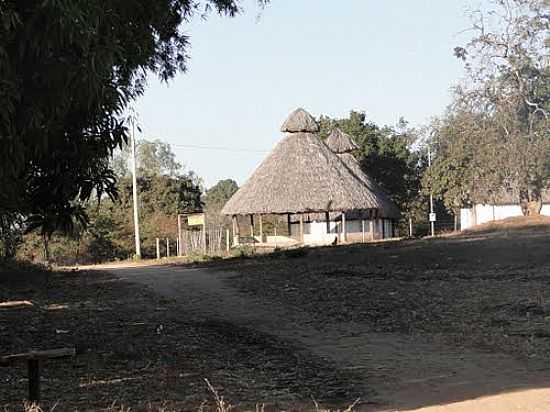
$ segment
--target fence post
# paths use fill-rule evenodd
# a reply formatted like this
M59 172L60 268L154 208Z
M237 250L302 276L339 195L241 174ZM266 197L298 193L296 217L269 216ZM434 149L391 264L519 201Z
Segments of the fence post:
M160 259L161 258L160 253L160 239L158 238L156 238L156 253L157 259Z
M169 238L166 238L166 253L167 257L170 257L170 247Z
M207 237L206 229L206 225L203 225L203 237L202 241L203 245L203 250L204 254L207 254L207 240L206 235Z

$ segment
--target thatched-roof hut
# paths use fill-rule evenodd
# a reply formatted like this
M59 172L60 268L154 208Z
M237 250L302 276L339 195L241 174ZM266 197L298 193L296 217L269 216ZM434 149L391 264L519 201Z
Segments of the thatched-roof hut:
M224 206L222 213L233 216L236 223L236 216L249 215L253 223L253 215L288 215L288 234L297 241L310 243L334 241L335 236L346 241L346 213L360 212L372 219L379 217L386 205L385 196L376 186L368 186L318 137L319 126L313 117L303 109L298 109L291 113L280 130L287 133L247 181ZM234 231L238 240L239 230L234 223ZM260 242L265 243L264 235L260 233ZM363 220L362 226L364 238L365 224Z

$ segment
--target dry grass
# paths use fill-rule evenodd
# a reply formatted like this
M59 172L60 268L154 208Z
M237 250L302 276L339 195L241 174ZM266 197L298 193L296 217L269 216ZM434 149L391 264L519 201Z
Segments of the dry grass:
M204 400L198 408L196 412L237 412L240 410L226 400L206 377L204 380L211 396L211 400ZM318 403L313 397L312 402L315 412L353 412L360 402L360 398L358 398L352 403L344 409L335 409L325 408ZM55 412L59 404L57 403L46 409L42 409L38 403L24 401L23 404L23 412ZM132 412L133 408L117 401L113 401L109 406L102 410L106 412ZM182 410L165 404L158 406L154 406L150 404L146 407L146 412L177 412ZM265 403L256 403L255 408L255 412L265 412ZM5 407L2 412L11 412ZM75 412L79 409L74 409Z
M548 231L550 227L550 217L541 215L537 216L528 216L512 217L479 225L462 232L463 235L474 234L499 233L505 233L512 231L535 232Z

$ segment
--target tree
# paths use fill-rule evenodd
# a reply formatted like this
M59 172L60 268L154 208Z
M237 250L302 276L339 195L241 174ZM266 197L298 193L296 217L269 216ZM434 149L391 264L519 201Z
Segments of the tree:
M151 2L146 0L58 1L0 1L0 153L0 214L18 213L24 216L38 216L33 222L47 222L39 216L55 216L59 211L70 212L74 204L86 201L96 192L99 200L105 195L116 197L115 177L108 161L114 150L126 143L128 133L122 117L129 104L145 90L147 73L153 73L166 81L187 67L189 38L180 27L198 14L204 16L212 9L221 14L232 16L239 12L238 0L160 0ZM49 224L44 233L52 230Z
M219 225L229 221L221 215L221 210L225 204L233 195L238 189L237 183L231 179L221 180L205 192L204 199L205 211L207 215L207 220L209 224Z
M360 148L354 155L359 160L364 171L376 181L399 207L405 218L420 219L419 212L422 203L417 201L420 191L420 179L423 167L420 157L412 149L413 143L417 140L418 134L416 130L409 128L408 123L402 118L395 127L380 127L372 122L367 122L365 112L351 111L348 118L340 119L332 119L326 116L321 116L319 120L321 138L326 138L334 128L338 127L353 138Z
M425 195L431 193L442 200L447 209L457 217L461 208L470 207L475 200L484 202L492 201L497 194L494 189L498 186L498 176L492 169L488 172L486 165L493 162L493 158L498 158L494 137L495 133L489 133L492 122L485 115L466 112L450 112L443 118L434 120L430 127L430 140L426 143L430 144L433 156L432 167L424 174L422 184ZM487 150L479 152L479 147L491 147L496 153Z
M137 174L140 176L155 176L162 175L175 176L179 174L183 168L182 164L176 161L176 158L169 144L158 139L150 141L148 140L140 140L137 144L136 152L137 162ZM116 152L111 161L111 165L117 177L126 177L130 175L129 164L131 153L131 148L129 144L124 144L121 149Z
M474 36L466 46L455 48L455 55L464 61L468 74L466 82L457 88L454 112L467 113L472 117L482 117L486 130L480 142L470 141L474 146L475 153L486 160L480 169L479 185L486 185L486 191L496 192L503 189L511 189L518 193L518 200L525 214L539 214L542 205L540 192L549 185L550 125L550 67L548 63L548 49L550 45L550 3L546 0L494 0L488 10L477 10L472 13Z

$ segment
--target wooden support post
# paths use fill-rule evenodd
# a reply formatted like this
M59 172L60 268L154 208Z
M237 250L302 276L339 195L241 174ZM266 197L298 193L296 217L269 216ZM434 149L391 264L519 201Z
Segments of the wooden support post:
M374 223L372 219L370 220L369 221L369 229L371 240L372 242L375 238L374 233Z
M259 217L259 230L260 242L263 243L263 218L261 214Z
M292 229L291 220L290 214L287 214L287 220L288 236L291 237L292 237L292 232L291 227Z
M158 238L156 238L156 253L157 259L160 259L161 258L160 251L160 239Z
M230 250L230 230L228 229L226 229L226 251L229 252Z
M166 238L166 257L170 257L170 245L169 238Z
M362 223L362 242L365 243L365 221L363 218Z
M412 218L409 218L409 237L413 238L413 231Z
M274 235L275 243L275 247L277 247L277 222L274 227Z
M300 242L304 243L304 223L303 214L300 214L299 220L300 228Z
M346 217L344 212L342 212L342 241L345 242L347 241L346 222Z
M28 373L29 395L29 401L36 403L40 401L40 365L38 359L28 359Z
M253 239L254 237L254 215L250 215L250 235Z
M330 214L327 210L325 213L326 229L326 233L327 235L330 234Z
M240 231L237 216L235 215L232 216L233 230L233 246L235 246L239 244L239 239Z

